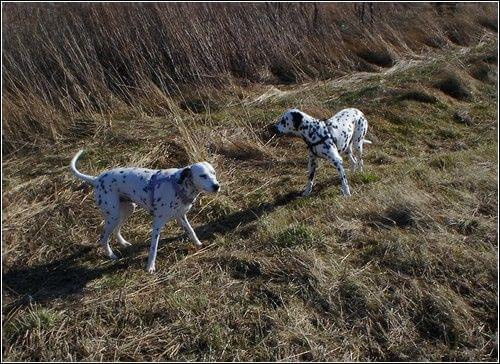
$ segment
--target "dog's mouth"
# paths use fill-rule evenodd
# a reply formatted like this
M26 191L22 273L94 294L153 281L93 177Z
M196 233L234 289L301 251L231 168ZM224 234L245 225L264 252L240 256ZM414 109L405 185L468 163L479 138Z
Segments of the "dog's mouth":
M205 187L204 190L205 192L210 193L215 193L219 192L220 188L220 185L217 183L215 183L210 186Z
M279 135L283 134L278 128L275 124L272 124L268 126L268 131L271 133L275 135Z

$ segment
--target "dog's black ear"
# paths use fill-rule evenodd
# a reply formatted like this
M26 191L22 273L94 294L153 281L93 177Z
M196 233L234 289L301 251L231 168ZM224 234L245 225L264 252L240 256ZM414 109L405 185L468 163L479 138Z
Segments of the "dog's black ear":
M302 122L303 118L301 114L297 112L293 112L291 113L292 117L293 125L295 129L298 129L300 126Z
M179 180L178 181L179 185L180 184L184 183L185 180L191 176L191 171L190 167L187 167L182 170Z

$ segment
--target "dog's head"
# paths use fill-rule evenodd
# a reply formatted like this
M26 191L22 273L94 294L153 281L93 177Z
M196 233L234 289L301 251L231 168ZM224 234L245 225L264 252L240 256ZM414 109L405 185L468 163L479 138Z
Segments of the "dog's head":
M220 187L218 180L217 182L215 171L211 164L207 162L200 162L191 165L183 169L179 179L179 183L181 184L188 180L193 184L196 190L205 192L214 193L218 191Z
M304 113L297 109L289 109L282 114L278 123L273 126L273 131L278 134L294 134L298 135L300 126L301 126L304 119Z

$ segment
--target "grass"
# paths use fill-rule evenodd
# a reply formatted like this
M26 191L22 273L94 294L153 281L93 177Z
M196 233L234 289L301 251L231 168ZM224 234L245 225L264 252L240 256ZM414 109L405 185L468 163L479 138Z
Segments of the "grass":
M9 3L3 13L4 54L3 111L4 152L12 152L28 143L37 144L44 140L52 141L64 135L77 135L94 132L92 126L77 121L98 116L113 119L110 115L132 106L150 115L162 116L175 114L180 109L198 114L213 113L225 108L216 95L231 90L244 97L246 91L240 90L255 83L285 86L316 80L326 80L355 71L376 72L390 67L413 52L475 42L496 22L496 7L492 4L461 5L446 13L440 13L439 4L371 4L368 10L360 12L367 4L268 4L52 4L23 4ZM468 97L462 92L457 93L456 81L452 78L441 81L438 87L459 97ZM472 74L480 78L491 77L480 61ZM490 52L483 57L493 60L496 54ZM421 36L421 29L426 29L426 37ZM187 34L184 29L196 29Z
M307 226L299 225L289 227L279 232L273 240L273 244L282 247L294 247L298 246L309 247L315 243L319 244L318 243L313 234Z
M432 48L421 55L398 55L393 66L300 84L301 74L287 68L274 70L286 85L258 83L232 84L216 92L211 89L144 98L144 103L117 103L110 112L76 111L70 124L47 135L52 119L38 119L41 129L26 128L8 134L9 148L3 159L3 358L14 361L56 360L79 361L221 361L225 360L354 361L493 361L497 359L498 304L497 235L498 211L496 86L497 67L491 59L498 35L487 32L480 42ZM162 232L157 261L157 272L153 277L144 271L149 241L151 218L144 211L135 212L123 229L123 236L134 245L124 249L111 240L119 258L116 262L105 259L97 241L103 222L93 202L92 189L72 177L67 166L74 153L83 147L86 151L79 164L81 170L94 175L109 167L131 165L162 169L208 159L215 167L222 189L217 195L202 195L187 216L206 248L193 255L187 235L174 223L169 223ZM326 118L346 106L361 108L369 123L363 173L346 171L353 196L343 199L335 170L320 160L312 195L299 199L307 177L307 156L302 140L293 137L273 138L268 129L285 107L295 106ZM455 98L436 88L436 76L455 74L472 94L470 98ZM236 73L251 72L242 64L233 64ZM478 64L488 66L488 75L477 74ZM481 17L482 28L491 29L491 24Z

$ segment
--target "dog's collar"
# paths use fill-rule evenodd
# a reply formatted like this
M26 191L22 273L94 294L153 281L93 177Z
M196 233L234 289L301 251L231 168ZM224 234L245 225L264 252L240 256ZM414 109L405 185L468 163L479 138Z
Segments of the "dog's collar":
M146 185L146 190L149 190L151 205L152 209L154 209L154 194L155 188L164 182L170 182L175 192L181 200L183 204L187 205L193 203L194 198L189 197L185 192L180 186L177 179L175 178L175 174L163 177L160 177L161 170L153 175L149 181L147 187Z
M317 156L317 154L313 148L318 145L322 144L323 143L327 140L331 138L333 139L330 134L331 133L327 133L326 135L322 137L319 141L313 143L309 142L304 136L303 138L306 144L308 149L315 155Z

